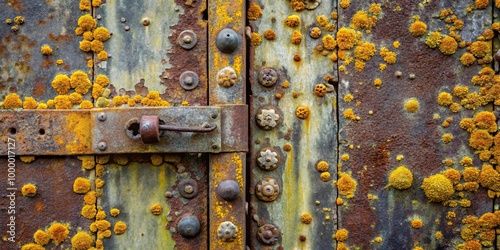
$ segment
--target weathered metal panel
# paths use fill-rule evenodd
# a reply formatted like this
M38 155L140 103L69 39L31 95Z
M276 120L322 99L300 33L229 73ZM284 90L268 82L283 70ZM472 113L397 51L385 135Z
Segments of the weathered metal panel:
M337 122L336 107L337 99L333 85L335 81L336 63L330 59L333 51L325 50L319 51L317 46L322 44L322 39L316 39L310 36L310 30L315 26L321 33L321 37L334 35L335 21L331 17L331 12L336 10L336 1L307 2L308 9L298 1L262 1L249 2L248 17L251 25L250 70L249 74L252 91L250 119L251 135L250 143L251 147L250 161L251 167L249 182L251 229L249 241L252 249L333 249L334 243L331 238L337 226L337 211L335 201L337 197L337 190L333 183L337 178ZM265 189L274 183L265 178L273 178L279 186L279 194L274 201L261 201L256 192L268 193L277 188ZM326 23L321 22L321 27L317 19L321 15ZM274 198L272 194L262 196L267 200ZM277 166L271 166L274 158L278 158ZM278 234L271 226L273 226L280 230ZM264 129L259 127L257 123L263 125Z
M87 70L84 54L79 49L79 38L75 35L74 30L77 26L79 16L88 12L81 11L78 7L79 1L70 1L56 0L54 1L39 1L35 2L21 1L3 1L0 5L0 13L2 24L0 28L0 101L4 99L9 93L17 93L24 101L24 97L32 97L37 101L46 102L57 94L51 87L51 83L57 73L71 74L74 70ZM53 51L52 55L43 55L41 49L43 45L49 45ZM21 25L16 17L25 20ZM61 64L57 64L57 60L62 60Z
M470 93L479 91L479 87L470 82L482 67L477 64L480 58L467 68L461 62L461 56L467 51L474 53L470 43L476 41L491 24L491 3L486 9L478 9L469 1L396 1L380 3L381 13L376 15L368 2L352 2L348 8L342 8L342 1L339 8L339 28L352 28L359 32L359 41L375 44L376 52L361 72L357 71L355 62L348 65L349 57L352 62L356 61L356 46L349 50L347 59L339 61L339 131L339 152L342 175L349 176L358 183L352 199L344 198L344 205L339 207L339 229L345 229L349 232L347 240L340 240L350 248L375 249L411 249L418 246L424 249L454 249L466 239L479 239L479 234L460 237L466 227L461 221L468 215L480 216L487 212L492 212L492 200L487 197L487 190L481 187L477 192L461 190L465 185L463 175L457 186L446 180L428 179L425 185L424 179L453 168L463 174L466 163L461 163L466 156L473 159L472 165L480 169L483 164L469 145L470 134L461 128L460 122L464 118L474 117L481 110L489 110L488 105L472 110L466 108L464 98L457 98L453 88L458 85L467 86ZM400 166L404 166L412 172L413 180L409 188L402 190L396 189L404 179L395 178L396 182L389 185L389 174ZM429 201L421 186L428 187L430 183L443 186L434 202L443 199L447 205ZM454 38L443 38L441 45L427 36L436 31L447 36L454 30L466 43L462 44ZM364 19L361 11L370 16L376 16L376 23L371 29L360 25ZM444 98L437 98L441 92L448 92L454 104L443 102ZM411 26L419 19L426 24L426 31L421 23ZM396 62L391 64L392 52L396 53ZM451 197L443 194L454 191ZM420 229L418 219L424 224ZM472 185L479 185L475 179ZM338 32L337 41L341 44ZM479 244L472 241L466 244Z
M2 172L0 208L0 227L2 240L0 244L0 249L19 249L23 246L34 242L34 234L39 230L49 233L49 228L56 223L67 225L69 234L60 244L55 244L53 240L44 246L48 249L64 249L71 248L71 238L80 230L88 231L88 227L92 221L81 216L81 212L84 201L82 194L78 194L73 191L73 181L79 177L89 178L92 173L82 168L82 162L75 157L38 157L28 164L32 159L18 157L14 158L1 157L0 162L0 168ZM26 184L32 184L36 186L36 194L31 197L23 195L22 190ZM14 225L11 229L11 216L15 216ZM14 235L13 242L8 239ZM8 173L14 173L9 178ZM12 230L14 234L8 233ZM1 145L7 147L7 144Z
M158 91L161 97L172 105L181 105L184 101L192 105L207 105L206 38L206 24L202 17L206 7L205 1L175 1L171 0L157 1L107 1L95 10L94 16L99 20L99 25L107 28L114 35L103 44L110 57L105 61L95 60L95 73L107 75L111 83L109 87L111 93L109 97L129 95L131 97L138 94L144 97L151 91ZM199 83L197 87L190 91L185 91L180 84L180 75L186 71L193 71L198 75ZM188 50L181 47L177 39L184 30L194 31L197 41L194 47Z

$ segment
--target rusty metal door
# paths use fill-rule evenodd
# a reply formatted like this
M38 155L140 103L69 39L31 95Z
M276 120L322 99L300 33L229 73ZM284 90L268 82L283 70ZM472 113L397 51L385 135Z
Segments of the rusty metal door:
M250 223L248 241L252 249L496 249L500 214L497 199L499 192L497 116L499 76L494 54L498 49L498 15L499 1L343 1L299 0L284 1L250 0L247 13L250 26L249 78L251 85L251 118L249 198L250 202Z
M126 0L22 1L9 1L0 2L0 67L0 94L1 104L0 123L2 144L0 161L1 177L1 249L203 249L242 248L245 244L245 168L247 145L246 77L244 27L244 3L240 1L130 1ZM160 131L159 128L178 131Z

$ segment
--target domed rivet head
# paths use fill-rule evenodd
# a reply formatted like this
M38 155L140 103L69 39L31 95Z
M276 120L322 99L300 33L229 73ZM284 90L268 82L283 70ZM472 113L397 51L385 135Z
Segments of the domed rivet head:
M105 121L107 117L106 114L107 113L102 112L98 114L97 117L99 121Z
M142 23L144 26L148 26L150 23L151 22L149 18L143 18L142 21Z
M195 33L191 30L183 30L179 35L177 39L178 44L183 48L187 50L189 50L193 48L196 45L197 41L197 37Z
M225 180L221 182L220 182L216 190L216 193L222 198L227 201L231 201L236 199L239 196L240 192L240 187L238 183L236 181L232 180Z
M257 163L260 168L264 170L269 170L267 171L273 170L277 168L280 160L279 153L273 148L268 147L261 150L257 158Z
M276 108L272 107L264 107L257 110L256 118L256 122L259 127L265 130L270 130L277 126L280 122L281 121L280 116Z
M198 193L198 189L196 181L192 179L187 179L180 181L178 185L178 190L181 196L185 198L190 199L194 198Z
M236 226L232 223L228 221L221 223L218 228L218 238L226 242L234 241L234 240L238 235L238 230Z
M229 54L235 51L238 47L240 43L240 39L238 35L234 30L226 28L226 29L221 30L217 36L216 41L216 45L217 47L221 52Z
M264 178L264 179L258 182L255 188L255 192L258 198L263 201L273 201L278 197L280 192L280 188L276 180L271 178Z
M200 223L197 217L193 216L185 216L178 222L177 227L177 231L184 237L188 238L192 238L196 236L199 233L200 229Z
M258 79L259 83L266 87L270 87L277 83L279 76L278 78L278 74L275 69L269 68L263 68L265 69L261 69L258 74Z
M262 244L267 245L273 245L278 241L280 234L280 232L278 228L273 225L269 224L265 224L259 228L257 232L257 238Z
M100 151L105 151L107 148L107 143L105 142L99 142L97 146Z
M199 82L199 78L197 74L194 72L190 71L186 71L182 73L180 77L179 82L182 88L186 90L192 90L197 87Z

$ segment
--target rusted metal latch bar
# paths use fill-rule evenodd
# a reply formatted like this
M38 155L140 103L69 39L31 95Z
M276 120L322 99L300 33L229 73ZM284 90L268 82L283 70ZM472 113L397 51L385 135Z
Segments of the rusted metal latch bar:
M15 141L16 145L13 150L16 155L74 155L97 154L144 153L201 153L248 152L248 112L247 105L221 105L216 106L153 108L105 109L79 110L36 110L0 111L0 139L5 143ZM8 147L0 147L0 156L9 154Z

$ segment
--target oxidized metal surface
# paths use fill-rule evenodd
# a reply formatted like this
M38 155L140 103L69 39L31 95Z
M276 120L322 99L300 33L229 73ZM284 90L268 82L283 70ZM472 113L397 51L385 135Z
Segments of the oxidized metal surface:
M337 225L336 204L337 192L333 182L337 177L336 165L337 163L336 96L333 90L322 97L316 96L313 91L315 85L323 82L325 76L336 74L336 63L330 59L331 51L325 56L315 50L316 46L322 43L321 39L314 39L309 36L309 28L318 26L316 18L321 15L328 17L337 7L335 2L324 1L313 10L293 11L290 1L251 1L249 6L258 5L262 11L262 16L255 15L256 11L252 15L256 20L250 22L251 32L258 34L262 40L257 46L256 34L251 35L254 46L250 48L250 79L252 90L251 113L251 166L249 187L250 193L251 238L249 242L252 249L259 249L265 247L257 237L258 229L265 224L273 224L282 234L270 249L332 249L335 244L331 239ZM274 178L279 185L280 193L274 201L261 201L256 194L256 185L265 178ZM283 155L275 171L262 170L257 163L261 150L267 147L272 148ZM271 130L261 129L258 125L260 107L276 107L282 120ZM295 27L287 27L286 20L289 15L297 15L301 22ZM326 161L330 168L320 172L315 168L318 161ZM301 41L298 45L291 43L294 30L302 35ZM277 77L271 73L266 77L264 73L270 68L276 71ZM322 35L333 35L334 31L329 31L322 27ZM269 86L276 78L276 83L269 87L265 87L259 82L259 78ZM296 116L296 109L304 110L300 118ZM303 241L299 240L299 235L308 240Z
M139 249L145 246L154 249L182 249L186 247L205 250L207 242L208 223L207 218L208 197L206 156L194 156L166 154L158 155L149 155L130 155L112 156L110 162L104 165L104 173L101 179L105 182L99 202L108 215L107 220L114 224L118 221L124 221L127 225L127 230L124 235L114 236L103 241L105 248L114 249ZM187 238L182 236L177 224L186 216L195 216L199 221L200 225L199 234ZM187 179L191 179L196 181L198 188L198 195L189 200L180 195L180 183ZM164 210L157 215L152 214L151 209L154 204L160 204ZM118 208L121 213L116 217L112 217L107 213L113 208ZM164 198L167 191L173 195L169 198ZM155 162L150 161L157 156Z
M207 105L207 88L206 55L207 51L206 42L206 25L203 19L203 13L206 5L205 1L183 1L179 0L145 1L108 1L104 3L95 11L95 15L100 15L99 25L106 27L113 35L105 44L105 49L111 57L106 61L96 61L95 74L104 74L108 76L111 82L111 98L117 95L123 96L127 95L131 97L138 94L144 97L151 91L158 91L162 98L175 106L179 105L183 102L187 102L191 105ZM181 73L185 71L192 71L199 76L199 86L190 91L185 91L179 83ZM191 44L195 45L188 51L179 45L177 39L184 30L191 30L196 36L196 41L192 39ZM147 17L150 21L149 25L145 26L140 21Z
M222 142L221 148L221 152L248 152L248 105L237 105L220 105L222 118L221 124Z
M32 97L37 101L47 101L53 98L57 93L51 88L50 84L57 73L71 74L75 70L86 70L85 56L78 48L80 39L73 33L77 25L78 16L89 12L83 12L78 9L78 1L67 1L57 0L33 3L26 1L1 1L0 6L0 14L2 18L0 28L0 102L10 93L17 93L24 101L24 97ZM43 55L40 48L44 45L49 45L53 51L53 55ZM14 20L18 16L24 18L24 23L18 25ZM59 59L63 60L61 64L56 64ZM16 32L11 31L14 27L18 28ZM7 24L9 18L11 23Z
M91 146L91 131L90 112L81 110L23 110L21 111L4 111L0 112L0 135L1 141L7 143L8 138L13 138L17 141L16 153L19 155L62 155L85 154L90 154L94 151ZM7 155L7 146L0 148L0 155Z
M86 219L80 215L83 202L83 195L73 192L73 181L78 177L87 178L91 175L90 171L82 171L82 162L74 157L36 157L32 163L25 163L17 157L15 161L15 177L13 181L14 185L10 187L7 177L8 157L0 157L0 169L6 174L2 175L4 179L0 183L1 194L0 205L0 227L2 240L0 244L0 249L20 249L23 245L34 242L34 233L39 229L45 231L55 222L69 225L69 235L61 244L57 245L52 241L44 247L48 249L62 249L71 248L71 238L81 229L87 231L92 220ZM21 192L23 186L30 183L36 185L36 194L32 197L23 196ZM9 231L10 216L15 216L15 244L7 239L12 236L6 231ZM14 192L15 199L11 205L11 192ZM11 191L12 187L18 191Z
M492 200L487 197L487 190L481 187L477 192L461 191L455 184L455 194L444 205L439 202L430 202L421 187L425 178L454 168L463 174L465 164L461 162L465 156L473 158L473 165L481 170L482 163L469 145L469 133L461 129L459 124L463 118L474 117L483 107L475 111L465 108L457 97L453 95L451 108L438 105L438 95L442 92L452 93L456 85L468 86L470 94L479 89L470 82L482 67L475 62L469 67L462 66L460 58L468 49L458 47L453 51L454 39L449 37L433 50L425 43L431 32L439 31L442 35L450 35L450 27L457 25L463 20L464 28L455 30L465 42L474 42L491 24L491 5L484 10L474 9L467 10L472 3L467 1L425 1L421 2L393 1L389 3L381 3L381 13L370 33L360 29L360 41L374 43L377 52L367 63L361 72L356 71L354 64L347 65L346 60L339 60L339 75L340 157L344 176L350 176L358 183L352 199L342 196L344 204L338 208L339 222L338 229L347 229L349 236L344 242L349 248L376 249L411 249L418 246L424 249L454 249L460 244L477 236L460 236L466 226L461 221L468 215L481 216L487 212L492 212ZM370 2L353 2L345 9L339 8L339 28L352 26L361 11L369 14ZM414 174L410 189L401 190L388 186L389 173L400 166L405 166ZM421 37L415 37L410 31L417 15L428 28ZM390 65L380 54L383 46L396 54L396 62ZM447 189L437 192L441 195L451 190ZM418 229L418 218L424 226ZM451 134L453 138L450 142L447 134ZM459 185L465 185L462 177ZM456 23L449 23L451 17Z

